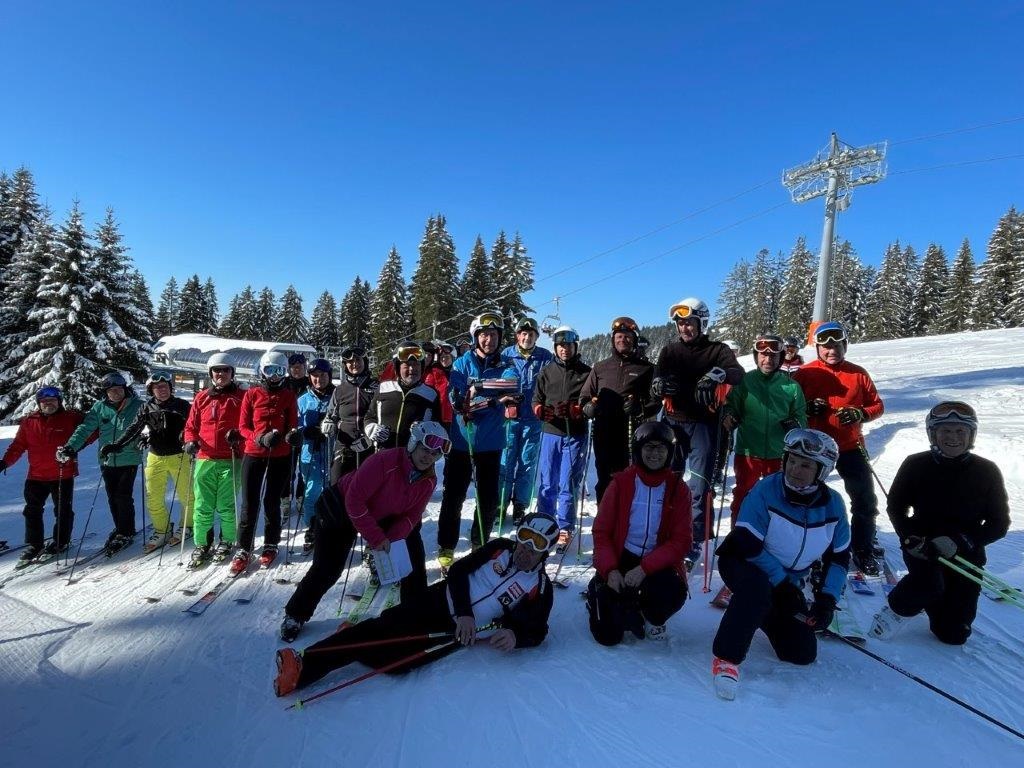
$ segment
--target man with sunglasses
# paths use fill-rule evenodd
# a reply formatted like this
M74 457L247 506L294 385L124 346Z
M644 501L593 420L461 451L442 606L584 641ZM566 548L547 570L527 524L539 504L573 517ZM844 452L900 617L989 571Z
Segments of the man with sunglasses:
M863 449L861 423L881 417L884 405L867 370L846 360L848 341L845 330L840 322L824 322L813 332L817 358L802 367L792 375L803 391L808 415L808 426L826 433L838 443L840 454L836 469L843 481L850 503L852 538L851 551L854 565L864 573L873 576L880 574L875 551L877 504L870 467Z
M677 444L689 450L677 450L673 467L678 472L690 471L688 483L693 501L694 549L688 558L691 564L698 561L705 536L706 507L712 503L710 484L718 451L719 434L717 409L720 401L722 385L737 385L746 373L739 364L733 351L727 344L710 340L707 335L710 324L710 310L702 299L691 297L682 299L669 309L669 317L675 324L679 339L662 348L658 358L652 392L664 406L664 418L676 434Z
M343 369L339 382L335 389L322 423L322 429L326 438L334 440L334 452L330 475L332 485L341 477L357 468L373 451L373 445L363 432L365 418L374 395L379 385L378 380L370 374L368 357L365 349L360 346L346 346L341 353Z
M397 347L391 361L397 374L397 379L381 381L371 400L364 419L364 433L378 450L406 445L409 440L409 430L412 424L419 421L433 421L438 410L436 391L421 380L426 354L417 342L402 342Z
M631 317L621 316L612 321L610 332L612 344L612 354L594 365L581 389L579 401L584 415L593 421L592 435L597 479L595 489L596 498L599 503L613 475L630 464L632 431L657 412L659 405L651 396L651 385L655 368L650 362L639 357L636 347L639 336L639 327Z
M430 586L424 601L414 606L404 602L374 618L346 627L300 652L287 647L276 652L275 694L282 697L316 682L334 670L354 662L378 669L439 644L439 635L455 641L451 645L388 671L396 674L439 659L462 647L474 645L478 640L501 652L536 647L545 639L553 601L552 588L543 565L558 535L555 520L536 513L525 516L513 538L497 538L453 564L446 578ZM353 645L410 636L417 639L352 648Z
M791 374L804 365L804 361L799 352L801 345L800 340L794 336L787 336L784 341L784 358L781 366L781 370L787 373Z
M64 409L61 390L54 386L44 386L37 391L35 397L37 408L22 419L13 440L0 460L0 472L4 473L17 462L23 453L28 453L28 471L24 486L25 549L19 558L19 565L26 565L37 559L49 559L66 550L71 539L74 520L73 503L74 479L78 474L78 465L74 459L62 465L55 458L57 449L66 443L78 425L82 423L84 416L78 409ZM44 516L45 504L48 497L53 499L55 521L52 538L45 543Z
M420 604L420 597L426 589L425 552L418 530L427 505L436 486L435 463L451 449L450 437L437 422L424 421L412 425L407 446L381 450L371 456L356 470L343 476L322 493L316 506L313 562L286 606L280 636L287 642L294 640L304 623L310 619L323 596L340 577L357 535L361 535L372 550L389 552L393 542L405 540L413 570L401 583L402 605L414 608Z
M149 432L139 441L140 447L148 448L144 470L147 506L154 530L144 546L144 552L151 552L166 545L176 545L181 540L174 536L174 529L166 503L166 490L169 480L173 485L182 505L182 535L190 536L192 526L192 492L189 475L189 461L183 449L183 432L191 407L188 402L173 395L173 375L167 371L156 371L151 374L147 383L149 398L139 411L135 420L122 437L101 449L101 456L120 452L124 446L134 441L145 428Z
M731 388L726 398L722 426L727 431L735 430L735 484L730 510L734 527L744 497L758 480L781 470L785 434L791 429L807 426L806 406L800 386L780 370L783 357L783 338L772 334L759 334L752 347L757 368L747 372L739 384Z
M962 558L980 568L987 564L985 547L1006 536L1010 523L1008 496L998 465L973 453L978 424L976 412L968 403L947 400L933 407L925 420L930 450L906 457L895 476L888 496L887 511L900 540L908 572L887 597L887 604L875 617L869 634L878 639L891 639L908 619L925 611L932 634L945 644L963 645L971 634L981 587L940 561Z
M519 389L515 396L506 398L506 438L501 460L500 484L500 505L512 504L514 525L522 519L535 494L542 424L531 407L537 377L553 359L551 351L537 346L539 328L535 318L523 317L515 325L516 342L502 350L502 358L519 378ZM504 507L498 511L504 515Z

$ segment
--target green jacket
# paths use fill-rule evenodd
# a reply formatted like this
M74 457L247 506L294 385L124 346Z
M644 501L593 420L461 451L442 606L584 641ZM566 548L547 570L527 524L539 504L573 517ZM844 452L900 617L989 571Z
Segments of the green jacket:
M83 422L76 429L67 444L76 451L80 451L93 431L98 431L98 447L116 442L133 423L142 405L141 401L129 389L129 394L121 403L119 408L115 408L111 402L104 397L96 402L87 413ZM113 453L102 460L101 464L108 467L138 465L142 462L142 456L136 439L127 443L121 451Z
M782 425L783 420L794 419L802 428L807 426L805 399L800 386L786 373L777 371L768 376L756 369L747 372L739 384L731 388L725 402L725 409L740 422L736 430L735 448L736 454L765 459L777 459L782 457L786 430Z

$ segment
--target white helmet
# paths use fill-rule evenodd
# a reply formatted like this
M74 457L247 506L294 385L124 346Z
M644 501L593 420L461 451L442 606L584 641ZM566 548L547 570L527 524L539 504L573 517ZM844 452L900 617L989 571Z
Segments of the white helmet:
M502 333L504 330L503 320L500 312L494 311L487 311L473 318L470 327L470 334L475 344L477 332L486 329L494 329Z
M446 430L440 423L432 421L417 421L410 426L410 435L407 445L407 449L411 454L421 442L431 451L440 451L447 456L451 448L451 440Z
M528 545L537 552L548 553L557 542L559 534L559 529L557 521L548 515L538 512L534 512L525 516L516 531L515 537L517 541Z
M261 378L268 379L277 376L282 379L288 375L288 357L283 352L275 351L267 351L260 357L258 368L258 372Z
M564 344L574 344L574 352L577 352L579 348L579 334L575 329L567 325L561 325L554 330L551 335L553 345Z
M839 457L839 449L834 439L825 433L818 430L803 428L795 428L786 433L784 440L784 453L800 456L816 462L819 466L819 471L816 479L821 482L832 472Z
M228 354L224 352L216 352L209 357L208 362L208 371L215 367L230 367L233 377L235 373L235 367Z
M700 332L706 335L710 322L710 311L707 305L703 300L693 297L688 297L677 302L669 309L669 315L671 320L683 319L694 316L700 319Z

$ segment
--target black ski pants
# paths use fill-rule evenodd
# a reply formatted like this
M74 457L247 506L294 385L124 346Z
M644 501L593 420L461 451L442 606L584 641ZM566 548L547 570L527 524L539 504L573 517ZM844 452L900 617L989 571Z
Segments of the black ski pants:
M471 544L475 547L481 546L489 539L497 515L499 502L499 476L501 451L475 451L471 458L469 452L453 449L446 458L442 499L438 523L438 547L444 549L455 549L459 540L462 506L466 499L474 468L476 472L476 507L470 535Z
M55 520L52 537L61 549L71 541L74 521L73 505L74 477L59 481L25 480L24 491L25 543L34 547L42 547L44 543L44 509L47 498L52 498L55 514Z
M111 467L105 466L101 467L101 473L113 522L117 533L126 536L134 536L136 532L135 507L133 495L133 489L139 465L124 466Z
M872 547L876 531L877 503L870 466L859 448L840 452L836 469L843 481L846 492L850 500L851 528L851 552L864 552Z
M644 634L644 620L653 625L664 625L668 619L682 608L687 596L687 584L673 568L667 568L647 575L637 589L625 587L619 592L612 590L600 576L595 575L588 586L587 598L591 632L597 642L606 646L615 646L621 642L626 630L634 631L640 638ZM629 551L624 551L620 559L619 571L623 574L639 564L640 558Z
M336 447L330 470L330 482L332 486L343 476L357 469L359 465L370 457L374 452L373 447L361 452L357 452L339 444Z
M264 513L264 544L279 545L281 533L281 489L287 487L290 470L290 456L275 457L253 456L246 454L241 462L241 488L240 521L237 543L242 550L251 552L254 544L255 530L259 516L261 497Z
M909 574L905 575L888 596L889 607L898 615L907 617L916 615L923 610L928 615L931 631L943 643L958 645L964 644L971 633L981 587L940 563L904 555Z
M317 504L314 520L315 532L313 562L285 607L285 614L304 623L310 619L323 596L338 580L344 570L358 533L344 509L344 499L331 488L325 490ZM421 534L421 525L417 525L406 539L413 571L401 581L401 605L414 606L422 603L427 584L424 547ZM387 527L389 521L385 519L381 521L382 527Z
M811 664L816 658L817 642L813 628L792 616L779 612L773 604L773 587L768 577L761 569L742 558L719 557L719 572L732 595L713 642L713 655L739 665L745 658L755 633L759 628L766 634L778 658L783 661L801 665Z
M391 638L442 632L454 633L455 623L451 616L447 600L447 583L443 580L430 586L423 599L416 604L410 605L404 602L384 612L377 618L365 620L340 630L302 651L302 668L298 683L299 689L315 682L334 670L356 661L376 670L416 653L445 642L447 638L429 638L351 649L340 647L347 644L369 642ZM396 667L389 673L399 673L430 663L451 653L462 646L453 644L445 648Z
M595 496L599 504L613 474L629 467L631 455L629 426L625 419L609 420L602 424L600 415L594 424L593 435L593 449L596 475Z

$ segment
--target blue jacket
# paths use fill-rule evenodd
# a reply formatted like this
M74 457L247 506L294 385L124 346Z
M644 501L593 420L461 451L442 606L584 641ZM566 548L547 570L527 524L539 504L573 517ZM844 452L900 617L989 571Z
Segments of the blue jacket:
M323 395L319 395L309 386L298 399L298 429L303 430L307 427L318 427L321 423L330 403L334 388L332 384ZM309 463L320 460L322 451L320 446L312 446L310 440L304 439L301 450L300 460L305 463Z
M782 471L760 480L743 500L735 529L729 535L718 551L720 556L739 556L747 559L766 573L773 586L778 586L785 578L801 586L815 560L821 559L826 569L822 590L838 600L846 580L849 558L850 530L844 502L838 493L821 483L816 494L809 498L807 503L794 503L798 496L785 490Z
M502 393L488 392L485 386L481 386L480 380L510 378L515 375L511 367L504 363L499 354L493 354L486 361L477 355L474 349L470 349L457 359L453 365L449 380L448 396L457 414L451 427L451 436L454 450L469 451L469 443L472 438L472 451L500 451L505 447L504 406L497 402ZM473 412L468 424L462 411L469 389L475 383L477 390L477 397L488 401L487 406Z
M518 421L539 421L531 408L536 380L541 370L554 360L554 355L547 349L535 346L529 356L524 357L516 344L509 346L501 352L501 356L506 365L510 366L518 377L520 382L520 387L519 391L523 396L518 409Z

